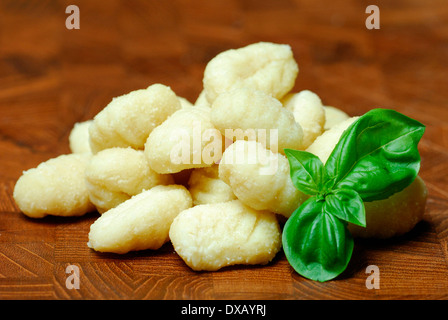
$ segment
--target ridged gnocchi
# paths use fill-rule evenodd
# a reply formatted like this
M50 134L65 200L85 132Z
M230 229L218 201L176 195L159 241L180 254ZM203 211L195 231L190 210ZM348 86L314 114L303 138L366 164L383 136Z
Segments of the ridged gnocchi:
M102 110L94 117L93 122L89 129L90 145L93 153L109 148L116 147L131 147L135 149L143 149L146 141L151 131L163 122L172 114L181 108L181 102L173 91L167 86L160 84L154 84L145 89L136 90L124 95L115 98Z
M219 164L215 164L210 167L204 168L197 168L192 171L188 181L188 189L192 195L194 205L214 203L225 202L236 199L231 187L225 183L222 179L219 178Z
M271 43L269 42L259 42L241 48L228 50L220 53L209 62L206 67L204 73L203 84L207 100L211 105L221 93L238 88L246 87L266 92L275 98L280 99L292 89L299 71L298 65L294 58L293 53L289 45Z
M230 186L233 192L240 201L246 205L257 210L265 210L280 214L288 218L297 207L308 198L294 186L290 177L290 173L289 164L287 158L281 154L272 152L256 141L250 141L238 140L226 149L219 165L219 177Z
M156 250L169 241L169 230L172 222L178 214L192 206L192 200L188 191L185 187L178 185L170 185L166 186L157 186L136 195L100 216L90 227L88 246L96 251L123 254L131 251L151 249Z
M95 209L89 198L87 187L85 180L85 170L91 158L90 153L82 153L80 154L73 154L61 155L43 162L36 167L23 172L23 173L16 183L14 189L13 196L16 203L22 212L26 215L33 218L42 218L48 215L61 216L80 216Z
M220 131L223 136L234 141L244 139L255 140L262 143L273 152L279 152L283 153L285 148L297 149L301 147L303 138L303 131L301 126L295 120L293 114L282 106L281 102L265 92L248 88L240 88L220 94L212 105L211 112L211 121L216 128Z
M219 131L216 130L210 119L210 109L203 107L186 107L176 112L152 131L147 140L144 147L144 151L149 163L150 167L155 171L162 174L175 173L188 169L205 167L209 167L220 159L222 153L224 141Z
M301 146L295 150L303 150L310 146L315 139L323 133L326 119L325 115L325 111L319 96L313 92L308 90L304 90L297 93L290 93L282 99L282 103L287 110L291 111L296 122L299 123L303 131L303 138Z
M117 147L103 150L94 155L87 166L85 175L90 199L100 213L104 212L115 207L133 196L158 185L174 184L174 178L170 175L158 174L151 169L142 150L137 150L130 148L119 148Z
M228 202L198 205L181 212L174 220L169 231L169 236L175 250L188 266L194 270L215 271L227 266L239 264L245 264L249 265L258 264L264 265L270 262L281 248L281 231L275 215L269 212L257 211L243 204L238 199Z

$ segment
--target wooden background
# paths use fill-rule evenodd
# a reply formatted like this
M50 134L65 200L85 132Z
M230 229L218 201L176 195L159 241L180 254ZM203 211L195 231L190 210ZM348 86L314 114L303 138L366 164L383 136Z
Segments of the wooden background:
M448 4L446 0L372 1L349 0L317 1L283 0L155 1L131 0L98 1L0 0L0 299L448 299L448 293L448 54ZM309 281L294 273L281 252L268 267L231 267L212 273L191 271L174 252L170 243L157 251L143 251L122 256L96 253L86 247L89 226L99 215L92 213L80 218L47 218L40 220L28 219L19 211L12 198L13 187L21 172L57 155L69 152L68 135L74 123L91 118L114 97L156 82L168 85L179 95L194 101L202 88L202 76L206 63L219 52L260 41L270 41L290 44L301 69L295 90L309 89L319 94L325 104L337 106L352 115L359 115L374 107L393 108L424 123L428 127L420 146L422 158L421 175L427 183L429 196L424 220L408 235L387 241L357 241L353 258L346 272L336 280L324 283ZM65 7L77 3L81 13L81 30L65 29ZM366 6L377 3L381 11L380 30L366 30ZM367 290L365 283L367 265L378 265L380 272L380 289ZM72 264L80 268L80 290L66 289L66 267Z

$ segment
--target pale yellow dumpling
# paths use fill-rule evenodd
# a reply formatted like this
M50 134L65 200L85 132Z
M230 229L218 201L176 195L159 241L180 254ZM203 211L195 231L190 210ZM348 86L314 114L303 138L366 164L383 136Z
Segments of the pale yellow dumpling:
M89 127L94 120L88 120L83 122L75 123L70 133L69 138L69 146L72 153L92 153L89 140Z
M217 97L212 105L211 112L211 120L213 124L221 133L221 134L232 141L245 139L250 140L255 140L263 144L267 148L274 152L284 153L285 148L297 149L301 147L303 142L303 130L299 123L295 121L294 116L291 112L282 106L281 102L265 92L248 88L240 88L223 93Z
M93 156L86 169L86 181L90 199L100 213L102 213L116 206L143 191L158 185L174 184L174 178L170 175L158 174L151 169L142 150L135 150L131 148L117 148L104 149Z
M303 150L310 146L315 139L323 133L326 117L323 105L319 96L313 92L308 90L304 90L297 93L291 93L285 96L282 100L284 107L288 110L292 112L297 123L299 123L303 131L303 140L299 150Z
M298 190L292 183L290 176L290 170L289 163L286 157L281 154L272 152L263 147L259 142L239 140L227 148L219 165L219 177L230 186L233 192L240 201L246 205L257 210L267 210L284 216L288 218L297 207L307 199L307 196Z
M350 118L350 116L346 113L340 109L332 106L324 106L325 114L325 121L324 130L328 130L335 126L336 125Z
M144 152L148 160L150 167L155 171L162 174L176 173L187 169L208 167L217 162L221 158L223 146L223 140L221 134L213 125L210 119L210 108L196 107L187 107L177 111L165 121L151 132L144 146Z
M258 264L264 265L270 262L281 248L281 231L275 215L265 211L257 211L244 205L237 199L229 202L199 205L181 212L173 221L169 233L174 249L190 268L197 270L215 271L227 266L239 264L253 265Z
M136 90L124 95L115 98L101 111L94 117L93 122L89 128L90 145L93 153L109 148L116 147L131 147L135 149L143 149L145 142L152 130L163 122L172 114L181 108L181 102L173 91L167 86L160 84L154 84L145 89Z
M158 186L137 195L101 215L90 227L88 246L96 251L105 252L110 252L122 254L132 251L149 249L156 250L169 241L169 230L174 218L182 211L192 206L192 200L188 191L185 187L178 185L171 185L167 186Z
M292 50L290 46L285 44L278 44L267 42L260 42L236 49L232 49L222 52L212 59L207 65L204 72L203 84L207 100L211 105L221 93L229 91L233 89L245 87L263 91L277 99L281 99L285 95L293 88L299 70L298 65L294 58Z
M366 229L349 223L348 227L353 236L364 238L379 238L384 239L405 234L414 228L416 224L422 220L425 210L428 192L425 184L422 178L418 176L411 185L399 192L394 194L387 199L369 202L365 202L366 218Z
M90 201L85 179L85 171L91 156L88 152L79 154L73 154L61 155L55 158L50 159L40 164L35 168L24 171L22 175L15 184L13 196L15 201L22 212L26 215L33 218L41 218L48 215L61 216L80 216L95 209L93 205Z
M212 167L194 169L191 174L188 181L188 189L192 196L194 205L225 202L237 199L230 186L226 184L223 180L219 178L219 166L215 163Z

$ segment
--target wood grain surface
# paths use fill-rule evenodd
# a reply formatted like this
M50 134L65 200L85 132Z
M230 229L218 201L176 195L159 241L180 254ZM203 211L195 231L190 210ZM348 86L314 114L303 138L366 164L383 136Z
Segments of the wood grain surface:
M0 0L0 299L279 299L448 299L448 3L444 0L372 1L344 0L324 1L278 0L158 1L128 0L98 1ZM11 197L15 183L23 171L60 154L69 152L68 137L74 123L93 118L113 97L156 83L168 84L177 94L194 102L202 88L203 71L208 61L221 51L259 41L270 41L290 44L300 68L295 90L309 89L319 94L325 104L338 107L353 115L359 115L375 107L393 108L424 123L428 127L420 145L422 160L421 174L427 185L430 194L424 219L407 235L386 241L356 240L353 257L346 271L335 280L323 283L306 280L293 271L281 251L268 266L235 266L216 272L194 272L178 257L169 243L156 251L150 250L121 255L95 253L86 246L89 228L99 214L95 212L79 218L48 217L40 220L30 219L21 213ZM380 30L369 30L365 27L366 7L375 3L380 9ZM65 7L75 3L80 9L80 30L67 30ZM380 269L380 289L366 289L366 268L374 264ZM70 290L66 288L67 265L77 265L80 270L80 288Z

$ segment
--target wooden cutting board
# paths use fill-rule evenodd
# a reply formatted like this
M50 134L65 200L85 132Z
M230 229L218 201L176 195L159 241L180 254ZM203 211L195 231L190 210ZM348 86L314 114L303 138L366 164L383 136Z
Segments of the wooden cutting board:
M67 1L0 1L0 299L198 299L448 299L448 63L448 5L445 0L411 2L403 0L380 4L380 29L366 29L366 5L355 0L319 1L233 1L107 1L76 1L80 11L80 30L68 30L65 25ZM427 185L430 194L424 219L409 234L390 240L356 240L353 257L346 271L335 280L323 283L306 280L293 271L281 251L268 266L235 266L216 272L193 272L178 257L169 243L156 251L144 251L121 255L95 253L86 246L90 226L99 215L95 212L79 218L48 217L40 220L29 219L22 214L12 199L14 184L23 171L60 154L69 152L68 135L74 123L90 119L114 97L156 82L168 85L178 94L194 102L202 88L202 75L207 62L221 51L259 41L270 41L290 44L301 69L294 91L308 89L317 93L325 104L339 107L351 115L359 115L375 107L393 108L424 123L428 127L420 145L422 160L421 174ZM367 266L378 266L380 288L369 289ZM68 265L79 268L80 289L68 289L67 280L71 274Z

